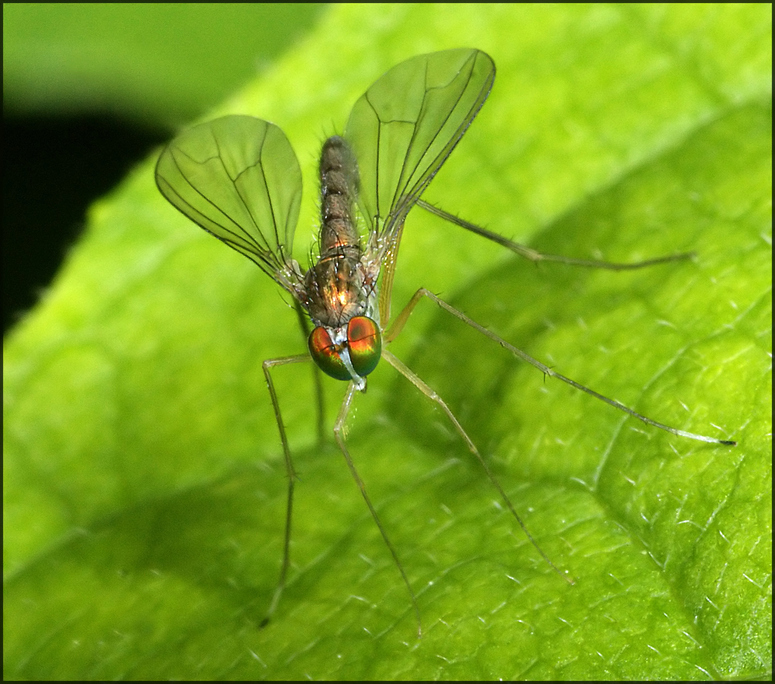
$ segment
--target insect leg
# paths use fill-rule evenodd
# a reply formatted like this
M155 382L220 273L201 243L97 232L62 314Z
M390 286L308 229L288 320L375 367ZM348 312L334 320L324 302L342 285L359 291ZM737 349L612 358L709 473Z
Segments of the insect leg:
M506 504L509 510L529 540L535 547L547 563L564 579L572 585L574 581L567 577L550 559L537 543L516 511L509 498L496 477L483 458L473 442L448 406L438 394L400 360L389 351L383 349L382 355L385 360L409 380L418 389L427 397L438 405L444 412L469 449L481 464L492 484L497 490Z
M325 440L325 402L321 369L313 362L312 367L313 381L317 403L316 411L317 415L318 442L321 446ZM303 338L303 342L306 347L307 341L310 334L309 322L309 318L298 301L294 298L294 306L298 319Z
M357 388L354 382L350 382L341 406L334 428L335 437L355 481L358 486L376 524L399 570L410 596L418 625L418 637L422 637L422 630L420 614L415 595L413 591L393 545L388 536L366 491L365 486L355 467L344 440L344 433L346 420L349 413L350 407Z
M543 261L568 264L578 266L619 271L624 270L631 270L666 263L691 259L695 256L695 252L682 253L631 263L617 263L598 260L588 260L542 253L538 251L510 240L498 234L459 218L420 199L416 204L429 212L456 225L495 242L523 257L535 263Z
M289 550L291 531L293 496L296 476L278 401L270 370L272 367L309 361L311 357L307 354L264 360L262 366L271 399L282 444L288 481L288 490L285 527L283 558L279 580L269 608L259 627L266 627L278 605L285 585L288 568L290 563Z
M428 298L446 311L492 340L521 360L525 361L548 376L556 378L638 419L647 424L675 435L700 441L728 446L736 446L736 441L718 439L685 431L660 423L634 411L618 401L609 398L557 372L506 341L494 333L477 323L460 311L447 303L425 288L420 288L413 296L407 305L399 314L384 336L385 344L389 343L398 335L416 306L423 297Z

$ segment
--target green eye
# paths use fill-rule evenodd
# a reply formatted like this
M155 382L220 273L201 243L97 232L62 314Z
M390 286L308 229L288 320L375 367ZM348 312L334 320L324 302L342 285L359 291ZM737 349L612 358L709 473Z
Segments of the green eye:
M375 321L367 317L357 316L348 321L346 340L340 343L334 342L326 328L317 326L308 337L308 345L312 358L325 373L336 379L348 381L353 379L343 356L348 359L356 374L362 378L371 373L377 366L381 352L381 334Z
M380 358L381 350L381 335L377 324L368 317L359 316L351 319L348 323L347 334L348 346L352 364L359 376L364 377L371 373L376 367Z
M315 327L308 339L308 345L311 356L320 369L330 376L338 380L347 381L352 379L351 375L342 359L341 354L344 349L344 345L337 345L331 338L325 327Z

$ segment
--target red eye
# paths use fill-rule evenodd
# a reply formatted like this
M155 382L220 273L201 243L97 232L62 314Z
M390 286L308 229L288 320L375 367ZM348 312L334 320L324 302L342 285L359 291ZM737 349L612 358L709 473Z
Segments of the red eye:
M320 369L333 378L345 381L352 380L351 376L342 360L340 356L340 349L333 343L327 330L322 327L316 327L309 336L308 341L308 345L311 356Z
M381 356L381 336L378 325L371 319L360 315L351 319L348 324L347 336L351 362L359 376L364 377L374 370Z
M347 354L354 371L359 377L364 377L373 371L379 361L381 353L381 334L378 326L372 319L360 316L350 319L347 328L347 342L337 345L332 339L327 329L323 327L316 327L309 336L308 343L311 356L320 369L333 378L345 381L353 380L341 355Z

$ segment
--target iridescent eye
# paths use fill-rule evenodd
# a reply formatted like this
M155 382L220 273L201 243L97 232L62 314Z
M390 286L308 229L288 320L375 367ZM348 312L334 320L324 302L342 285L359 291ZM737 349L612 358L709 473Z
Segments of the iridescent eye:
M381 355L381 334L376 322L367 317L357 316L349 321L347 329L347 344L334 343L326 327L316 327L309 336L308 343L311 356L317 365L328 375L336 379L347 381L354 379L342 358L342 353L348 352L352 367L358 376L364 377L373 371L378 363Z
M350 373L341 358L340 353L341 349L332 340L326 328L322 327L316 327L309 336L308 341L309 350L313 359L320 369L333 378L344 381L348 381L352 379Z
M378 325L369 317L358 316L351 319L348 324L347 336L351 362L359 376L364 377L372 372L378 363L381 355L381 336Z

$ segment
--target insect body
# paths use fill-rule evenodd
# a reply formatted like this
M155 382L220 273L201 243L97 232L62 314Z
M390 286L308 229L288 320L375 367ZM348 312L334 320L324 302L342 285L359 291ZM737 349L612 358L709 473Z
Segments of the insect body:
M271 373L273 367L312 359L328 376L350 382L334 427L336 441L406 584L420 626L420 618L414 594L396 552L368 496L345 443L344 428L355 392L366 389L366 377L383 357L441 409L479 462L516 520L547 562L559 572L531 537L509 499L472 440L442 398L386 348L401 331L418 302L426 298L550 377L555 377L652 426L682 437L731 446L734 442L686 432L655 421L560 374L505 341L422 287L389 325L392 286L400 240L408 212L417 205L465 229L494 241L527 258L618 270L637 268L682 259L689 255L675 255L632 264L618 264L541 254L425 203L421 195L464 134L490 93L496 71L490 56L476 49L456 49L413 57L389 70L355 103L343 136L330 138L324 143L320 165L322 223L317 261L305 272L291 255L301 196L301 174L296 156L283 132L274 124L248 116L227 116L189 129L170 142L161 155L156 168L156 182L162 194L185 215L226 244L248 257L292 296L298 309L303 310L315 326L308 338L309 354L266 360L263 368L275 413L289 477L284 554L280 580L267 615L276 610L289 565L294 470Z
M381 351L381 334L376 303L377 281L381 265L371 249L367 254L362 250L354 212L354 198L357 192L358 174L354 157L344 138L336 136L327 140L323 147L320 164L322 224L318 262L306 273L303 303L316 327L309 338L310 354L319 367L330 376L340 380L352 380L360 390L365 388L364 378L377 366Z

